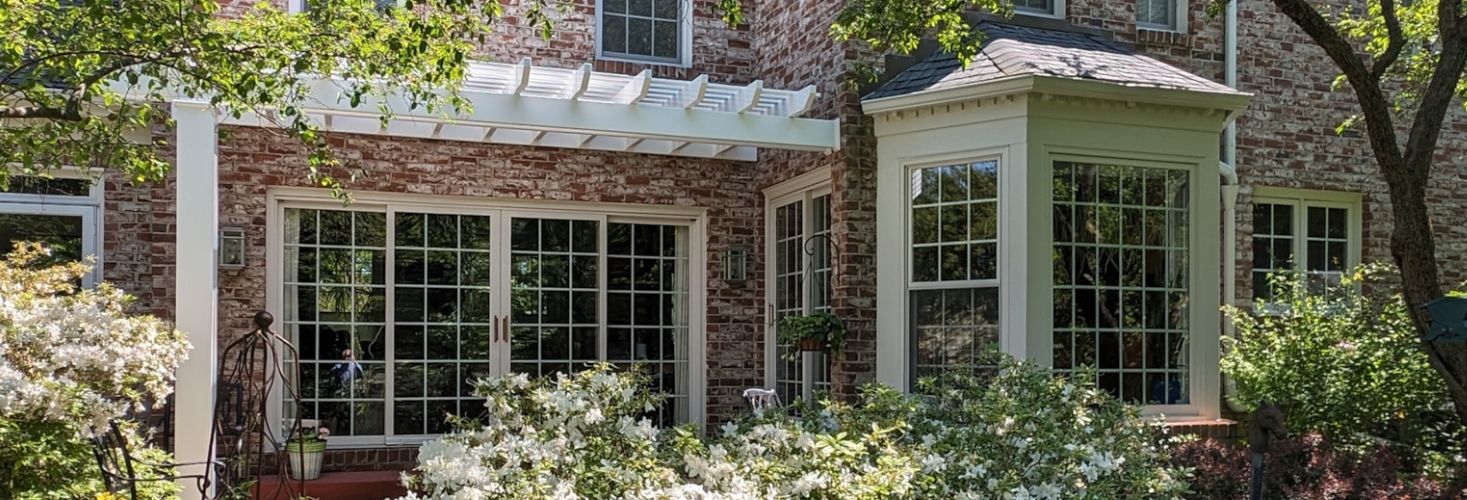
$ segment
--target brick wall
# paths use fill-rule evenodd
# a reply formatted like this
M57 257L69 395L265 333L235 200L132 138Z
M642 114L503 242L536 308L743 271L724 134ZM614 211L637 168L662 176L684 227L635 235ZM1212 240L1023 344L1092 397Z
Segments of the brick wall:
M842 150L831 154L778 151L761 151L762 187L771 186L818 167L830 167L832 178L832 238L834 242L832 309L848 326L848 345L832 361L832 379L836 393L851 394L857 385L875 379L875 321L875 143L870 120L860 111L859 92L845 84L850 61L875 59L852 43L838 43L828 36L828 30L844 2L813 0L771 0L759 2L755 24L756 44L761 76L769 86L794 89L814 84L821 95L810 117L841 120Z
M535 65L571 68L592 62L596 70L632 74L649 68L658 77L689 79L707 73L711 82L742 84L756 79L753 35L749 26L728 26L716 10L716 0L691 0L693 8L693 37L691 66L686 68L674 66L597 60L595 46L597 0L565 0L565 10L551 9L547 11L555 22L551 37L543 37L539 27L530 25L526 15L531 2L527 0L499 0L505 14L493 24L492 31L482 46L480 57L486 60L514 63L528 56ZM256 4L257 0L221 0L221 16L238 17ZM285 9L288 0L269 0L278 8ZM757 6L751 5L745 10L751 17Z

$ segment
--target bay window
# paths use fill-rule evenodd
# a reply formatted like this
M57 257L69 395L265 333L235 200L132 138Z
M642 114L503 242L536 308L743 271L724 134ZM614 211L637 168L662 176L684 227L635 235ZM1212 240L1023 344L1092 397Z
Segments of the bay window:
M1189 186L1187 170L1069 162L1055 162L1053 178L1054 305L1053 368L1063 371L1087 366L1098 370L1100 387L1128 402L1147 404L1184 404L1189 402L1188 268Z
M603 361L627 367L636 365L651 375L652 388L670 397L648 416L663 426L696 421L701 413L692 403L701 374L692 373L695 345L690 338L693 324L692 220L560 210L505 210L392 203L358 203L349 208L287 203L280 210L284 331L297 344L301 366L301 416L322 420L345 445L408 441L447 431L446 415L474 417L483 406L470 385L478 378L517 372L539 377L576 372Z

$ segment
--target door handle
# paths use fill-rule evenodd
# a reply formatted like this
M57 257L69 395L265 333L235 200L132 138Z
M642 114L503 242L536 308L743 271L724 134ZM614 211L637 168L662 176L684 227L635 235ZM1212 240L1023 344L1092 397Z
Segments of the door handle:
M510 324L509 317L506 315L501 318L503 325L502 329L501 327L502 342L510 342Z

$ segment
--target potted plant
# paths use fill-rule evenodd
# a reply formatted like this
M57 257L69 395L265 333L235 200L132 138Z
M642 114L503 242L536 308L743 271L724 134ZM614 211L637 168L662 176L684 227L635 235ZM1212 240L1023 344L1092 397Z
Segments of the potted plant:
M821 312L809 315L797 315L787 316L780 320L778 331L778 341L787 344L796 344L801 351L839 351L844 345L846 341L846 330L842 322L833 314Z
M313 480L319 478L328 436L330 432L328 428L319 426L319 421L315 420L301 419L298 426L294 426L286 443L286 448L291 480Z

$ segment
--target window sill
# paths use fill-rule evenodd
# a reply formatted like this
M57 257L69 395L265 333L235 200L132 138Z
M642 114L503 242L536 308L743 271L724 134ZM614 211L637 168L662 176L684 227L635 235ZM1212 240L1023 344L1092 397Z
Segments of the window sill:
M1136 43L1139 45L1162 46L1170 46L1185 47L1190 45L1190 36L1186 33L1181 31L1157 27L1137 26L1136 31Z
M609 63L626 64L650 67L665 67L683 69L691 68L691 61L662 61L642 59L631 57L620 57L615 55L599 54L595 57L597 62Z

